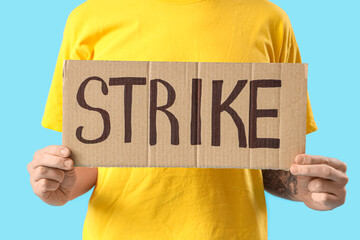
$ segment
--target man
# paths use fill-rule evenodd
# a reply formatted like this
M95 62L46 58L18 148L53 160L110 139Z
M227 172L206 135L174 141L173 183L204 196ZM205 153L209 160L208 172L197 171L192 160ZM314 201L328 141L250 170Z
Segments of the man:
M318 210L330 210L345 203L345 186L348 180L344 163L336 159L318 156L298 155L290 172L269 170L231 169L163 168L74 168L69 149L63 146L49 146L37 151L28 167L34 192L45 202L52 205L61 205L83 194L95 186L89 205L83 232L83 239L267 239L267 221L264 189L275 195L304 203L311 208ZM68 18L42 124L47 128L62 131L62 68L64 59L148 61L229 62L280 62L297 63L301 62L299 51L290 22L286 14L275 5L265 0L89 0L74 10ZM307 123L307 134L317 129L308 100Z

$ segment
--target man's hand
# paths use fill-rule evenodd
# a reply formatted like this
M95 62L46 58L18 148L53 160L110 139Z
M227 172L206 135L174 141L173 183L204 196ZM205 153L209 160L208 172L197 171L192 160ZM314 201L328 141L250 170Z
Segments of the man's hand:
M312 209L324 211L333 209L345 203L346 191L345 186L348 181L348 177L346 174L347 168L346 164L338 159L320 156L301 154L296 157L295 162L290 168L290 172L295 176L297 176L297 198L305 203L305 205Z
M30 175L30 182L35 194L45 202L51 205L64 205L69 200L76 181L76 174L73 161L69 158L70 154L70 150L63 146L51 145L53 146L48 146L35 152L33 159L28 165L27 168Z

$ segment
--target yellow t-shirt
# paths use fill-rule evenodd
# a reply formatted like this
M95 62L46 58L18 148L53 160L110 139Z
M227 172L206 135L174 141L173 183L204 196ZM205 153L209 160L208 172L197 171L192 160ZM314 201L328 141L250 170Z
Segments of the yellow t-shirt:
M299 51L290 22L285 12L271 2L264 0L88 0L73 11L68 19L42 123L44 127L60 131L62 127L62 68L64 59L152 61L232 62L301 62ZM83 231L83 239L202 239L267 239L267 216L261 170L237 169L156 168L99 168L97 183L90 200ZM316 127L309 102L308 102L307 125L307 133L315 131Z

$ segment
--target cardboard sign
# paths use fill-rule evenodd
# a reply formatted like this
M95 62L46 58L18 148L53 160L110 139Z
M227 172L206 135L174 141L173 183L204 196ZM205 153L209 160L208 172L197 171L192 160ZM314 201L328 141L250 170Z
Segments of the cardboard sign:
M64 64L63 107L63 144L71 149L76 166L97 167L181 167L238 168L288 169L296 155L305 152L306 115L307 65L301 64L178 62L95 61L68 60Z

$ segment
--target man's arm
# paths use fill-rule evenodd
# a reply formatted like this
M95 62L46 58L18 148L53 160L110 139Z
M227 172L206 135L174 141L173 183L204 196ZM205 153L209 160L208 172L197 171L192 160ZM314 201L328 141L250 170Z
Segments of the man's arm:
M291 174L291 172L282 170L262 170L264 187L266 191L278 197L279 197L295 201L300 201L297 197L298 193L297 184L297 177Z
M70 195L69 196L69 201L74 199L88 192L95 185L97 180L98 170L97 168L79 167L75 167L76 177L76 182L72 191Z
M346 195L346 189L345 187L349 179L346 174L347 168L346 164L338 159L320 156L301 154L296 157L295 164L291 164L290 171L274 170L263 170L263 181L265 190L276 196L295 201L301 201L310 208L322 211L333 209L344 204Z

